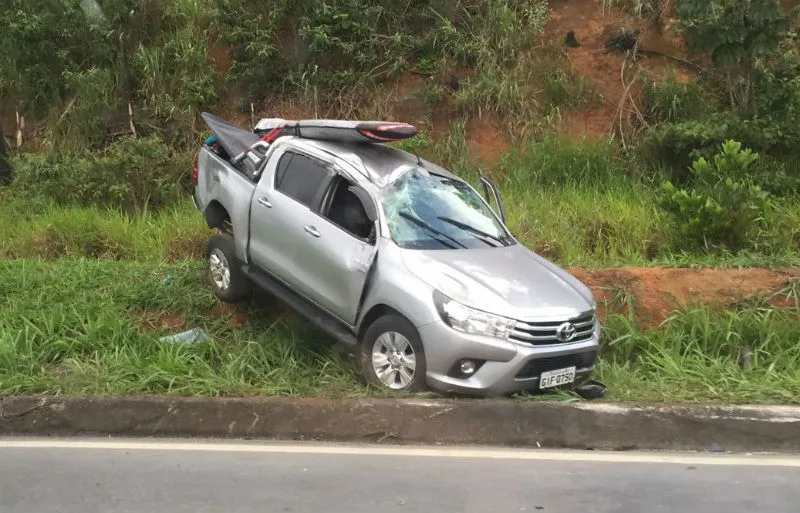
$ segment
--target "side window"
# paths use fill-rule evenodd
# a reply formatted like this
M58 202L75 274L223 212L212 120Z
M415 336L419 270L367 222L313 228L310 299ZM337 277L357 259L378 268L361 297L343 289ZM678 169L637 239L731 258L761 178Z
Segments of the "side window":
M275 179L275 187L279 188L288 166L292 159L295 154L291 152L286 152L281 158L278 163L274 179Z
M314 199L322 183L330 173L322 161L300 154L287 153L279 162L276 171L276 188L306 206L310 206Z
M325 217L355 237L370 242L374 236L375 224L370 221L364 206L361 201L350 189L355 185L340 176L336 181L325 212Z

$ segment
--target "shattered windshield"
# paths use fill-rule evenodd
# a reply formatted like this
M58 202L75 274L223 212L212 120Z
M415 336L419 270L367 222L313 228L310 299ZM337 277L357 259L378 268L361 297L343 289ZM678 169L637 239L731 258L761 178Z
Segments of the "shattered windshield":
M407 172L388 186L383 198L382 204L392 238L400 247L408 249L455 249L508 246L514 242L493 213L471 187L463 181L421 171L415 168Z

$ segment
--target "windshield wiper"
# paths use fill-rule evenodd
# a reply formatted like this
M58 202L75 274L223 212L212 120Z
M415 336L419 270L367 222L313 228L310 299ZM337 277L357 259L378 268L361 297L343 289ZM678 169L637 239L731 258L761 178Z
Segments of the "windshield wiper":
M498 247L497 245L491 244L482 237L484 237L496 242L501 246L508 246L507 241L503 238L490 234L472 226L448 217L440 216L437 218L447 223L462 229L470 233L475 237L484 242L494 247Z
M456 249L456 246L448 242L437 237L438 236L448 239L462 248L466 248L466 246L457 240L437 230L422 220L406 212L399 212L399 215L405 219L426 230L435 235L434 240L451 249Z

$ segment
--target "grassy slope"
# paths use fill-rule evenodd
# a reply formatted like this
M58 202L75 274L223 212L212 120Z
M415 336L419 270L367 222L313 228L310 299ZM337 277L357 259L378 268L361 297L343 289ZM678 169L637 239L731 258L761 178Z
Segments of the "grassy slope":
M234 395L354 396L373 393L360 383L347 360L332 348L330 340L268 298L260 297L240 307L248 320L242 323L223 314L204 281L201 263L189 262L171 265L91 260L63 259L51 262L17 260L0 262L0 282L5 286L0 300L0 392L23 393ZM751 308L717 315L702 309L676 316L666 331L640 332L629 319L614 317L605 325L603 358L597 375L613 390L612 399L798 403L800 384L800 325L797 321L797 311ZM213 344L179 345L158 342L161 335L191 327L202 327L214 336ZM745 370L736 362L740 347L749 347L753 368ZM797 305L796 290L787 292ZM544 398L564 397L558 393Z
M602 143L576 143L556 138L546 138L507 156L491 171L500 186L511 230L524 244L564 266L602 267L630 265L651 265L784 266L800 264L797 246L800 241L800 201L795 197L779 198L755 250L735 256L697 251L687 255L681 250L686 246L678 229L666 213L658 206L660 178L635 177L615 155L613 146ZM77 256L145 261L179 260L199 256L209 233L187 195L180 203L164 211L127 217L117 211L94 207L60 207L46 201L11 199L0 202L0 258L16 258ZM410 141L406 147L450 168L475 183L475 165L464 158L463 135L434 142L424 136Z

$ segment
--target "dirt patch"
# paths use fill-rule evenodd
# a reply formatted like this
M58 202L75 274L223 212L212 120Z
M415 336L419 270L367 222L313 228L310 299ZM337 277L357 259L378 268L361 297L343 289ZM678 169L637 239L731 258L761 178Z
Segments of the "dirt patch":
M604 0L561 0L551 2L552 13L544 38L545 42L563 42L569 31L573 32L580 46L566 48L567 58L573 71L585 79L602 98L600 103L577 112L563 114L557 125L558 132L576 139L597 139L609 136L614 133L620 102L630 94L638 105L640 89L635 83L627 93L622 78L623 63L626 67L626 83L631 83L635 71L643 71L658 82L670 72L674 72L679 82L688 82L694 74L691 65L681 64L680 60L685 59L686 53L684 41L674 29L674 12L668 10L656 24L609 7ZM636 31L640 51L636 55L635 64L631 58L627 64L625 54L617 50L608 51L606 44L622 29Z
M245 325L248 319L245 313L241 311L234 305L226 303L220 303L211 310L211 315L218 317L228 318L231 328L239 328Z
M504 156L511 152L511 145L506 134L496 127L502 126L500 120L494 116L484 114L482 118L472 118L467 127L467 137L466 141L468 154L472 160L477 161L485 165L494 165Z
M551 3L551 18L545 33L546 41L562 41L568 32L573 31L580 46L567 49L567 57L573 70L588 80L593 88L602 96L602 104L577 113L573 113L563 116L558 128L559 132L577 138L599 138L610 134L617 106L624 92L624 87L619 77L625 57L619 52L606 52L604 37L610 29L632 24L629 18L613 10L604 10L602 0L564 0Z
M795 269L779 270L757 269L694 269L672 268L632 268L589 270L573 268L570 272L586 284L595 292L598 302L608 307L611 313L626 313L631 304L635 309L637 319L644 326L658 325L677 309L702 304L724 307L755 297L774 294L785 287L789 281L800 278L800 270ZM786 306L790 303L777 298L776 306ZM599 315L604 316L607 312L602 308Z
M217 74L221 77L225 77L229 71L233 62L233 57L229 47L220 41L216 41L211 43L207 51L206 58L211 64Z
M165 330L171 332L176 332L186 330L185 318L180 314L172 314L163 311L149 310L144 310L136 315L139 326L144 333L149 333L160 330Z

